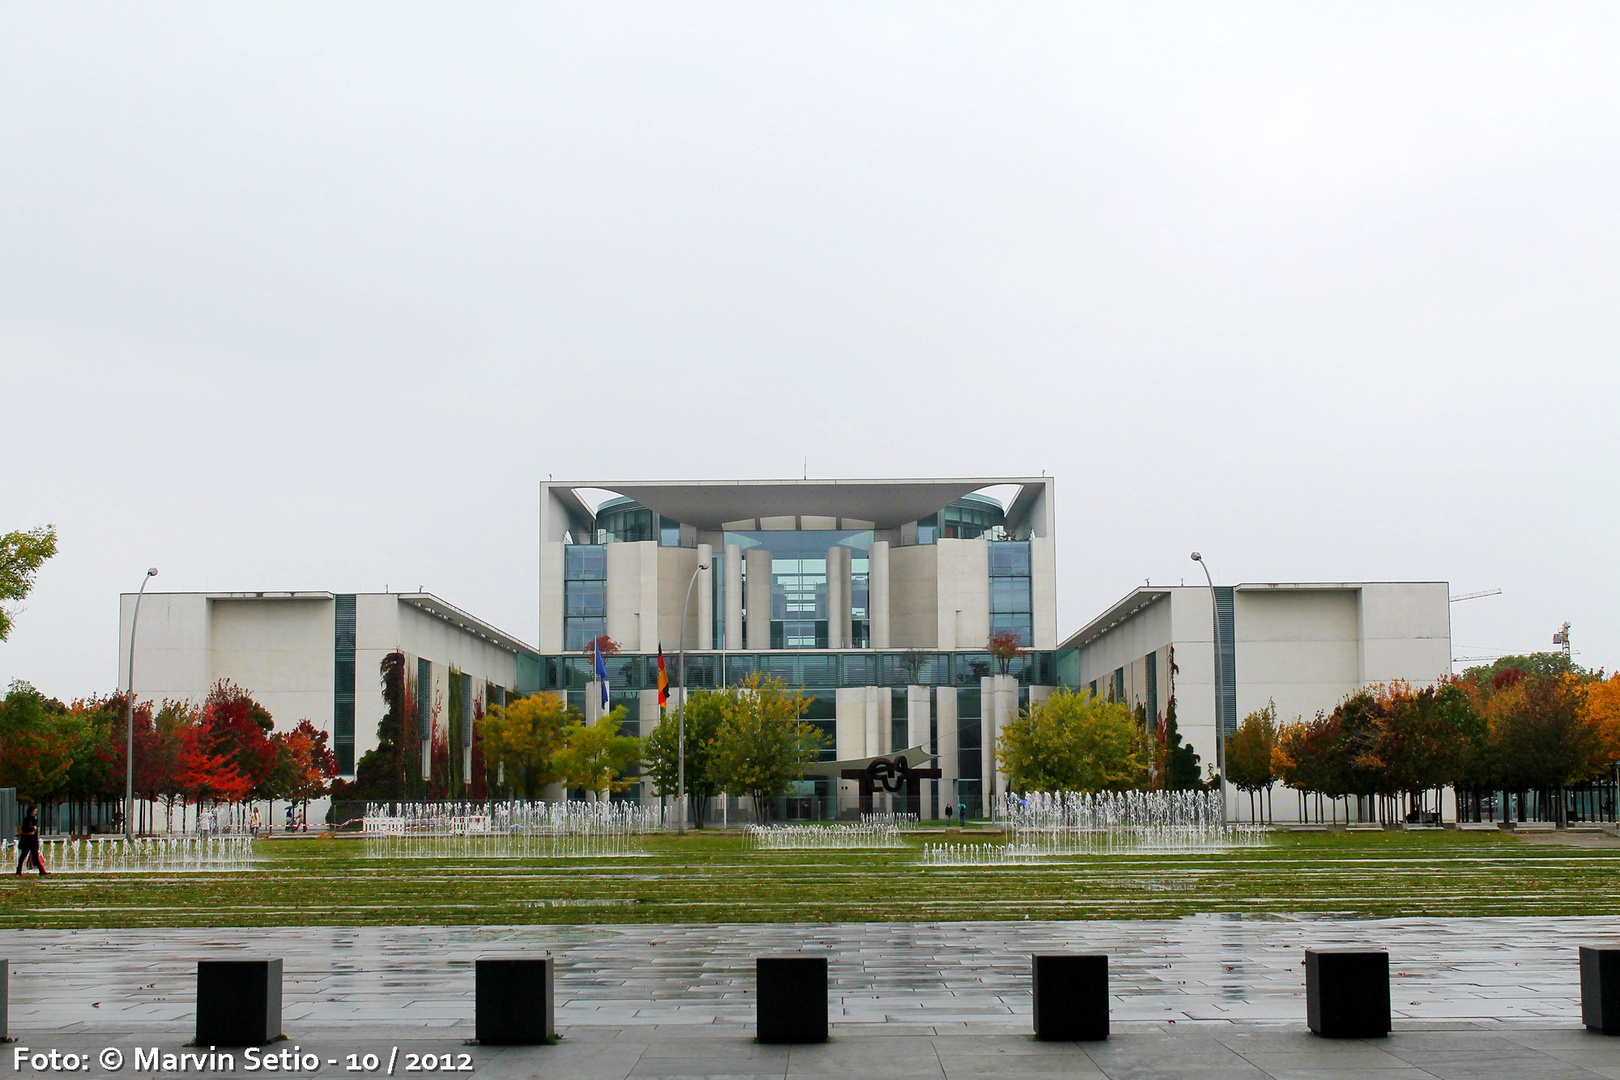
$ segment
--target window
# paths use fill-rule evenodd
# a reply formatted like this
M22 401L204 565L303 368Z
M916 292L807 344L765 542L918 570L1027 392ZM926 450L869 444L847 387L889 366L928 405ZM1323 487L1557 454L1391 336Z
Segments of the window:
M1016 634L1020 643L1027 647L1033 643L1032 624L1032 595L1029 546L1028 541L991 541L988 545L989 551L990 629L992 633L1009 632Z
M355 754L356 609L356 595L340 594L335 597L333 738L333 750L341 775L354 774Z
M606 633L606 554L603 545L569 545L564 547L564 648L571 651L584 649L596 638Z
M1013 613L1030 611L1031 605L1030 586L1028 577L992 577L990 580L991 612Z

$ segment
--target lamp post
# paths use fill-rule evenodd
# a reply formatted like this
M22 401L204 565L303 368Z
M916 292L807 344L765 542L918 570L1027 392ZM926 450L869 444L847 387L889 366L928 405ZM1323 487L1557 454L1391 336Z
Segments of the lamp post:
M1199 552L1193 551L1190 556L1204 571L1210 594L1212 611L1213 645L1215 680L1215 721L1217 741L1216 750L1216 765L1219 778L1223 821L1226 813L1226 786L1224 713L1224 666L1222 662L1220 624L1215 587L1207 564Z
M709 567L699 561L690 579L683 604L678 646L678 677L680 693L677 716L678 795L677 826L678 835L684 836L686 815L685 802L684 721L684 707L687 696L684 675L684 643L688 609L693 587L699 574Z
M134 760L133 727L134 694L133 689L133 662L140 604L147 584L159 572L155 566L147 570L139 589L132 617L127 673L129 678L126 687L126 797L124 806L126 839L132 842L134 838L133 764Z

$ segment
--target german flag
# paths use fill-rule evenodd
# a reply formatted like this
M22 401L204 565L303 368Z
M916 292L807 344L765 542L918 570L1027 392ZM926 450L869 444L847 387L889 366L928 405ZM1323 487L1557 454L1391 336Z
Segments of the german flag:
M658 673L657 678L658 704L661 710L667 705L669 681L664 659L660 645L658 649L657 660L657 667Z

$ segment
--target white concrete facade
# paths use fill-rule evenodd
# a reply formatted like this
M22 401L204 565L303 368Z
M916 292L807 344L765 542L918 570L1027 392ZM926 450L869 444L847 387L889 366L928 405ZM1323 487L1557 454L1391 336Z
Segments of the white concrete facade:
M674 647L680 632L680 606L693 570L706 565L686 625L688 649L769 650L772 630L771 556L759 547L727 541L736 534L866 532L866 641L856 641L849 624L853 597L852 548L836 544L826 551L826 648L983 649L992 628L989 536L1029 543L1029 647L1049 651L1057 646L1054 480L1046 476L949 480L601 482L549 482L540 484L540 653L564 653L581 644L565 625L571 615L565 567L568 546L604 542L606 561L605 631L627 653ZM604 538L596 515L614 493L651 513L664 529L660 539ZM988 490L1002 517L992 530L958 535L944 515L962 499ZM723 556L724 603L716 603L713 554Z
M337 613L341 593L311 592L148 593L142 598L134 658L134 692L140 700L201 702L215 684L224 679L243 688L271 713L278 730L287 730L307 718L336 744L337 674ZM428 594L355 594L353 760L376 746L376 726L386 709L379 675L382 658L394 651L406 655L408 674L415 680L422 658L430 663L429 701L443 698L451 667L470 677L475 708L483 710L486 684L512 691L518 684L518 657L533 653L533 648ZM125 685L135 594L121 595L119 685Z
M1231 587L1235 705L1229 723L1274 702L1280 723L1330 710L1341 700L1365 686L1400 680L1419 686L1432 683L1450 673L1449 585L1445 582L1247 583ZM1204 586L1140 587L1065 641L1062 648L1078 651L1079 685L1107 697L1111 693L1132 705L1151 705L1160 717L1174 696L1180 733L1196 749L1206 770L1216 762L1216 721L1214 637L1210 590Z

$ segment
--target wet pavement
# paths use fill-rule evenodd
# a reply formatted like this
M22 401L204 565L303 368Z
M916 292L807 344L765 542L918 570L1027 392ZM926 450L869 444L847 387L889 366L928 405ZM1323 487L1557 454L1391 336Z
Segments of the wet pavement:
M1577 946L1620 943L1618 918L1341 919L1227 916L1145 921L916 924L442 927L0 931L0 955L11 960L11 1035L35 1046L171 1045L188 1040L194 1020L196 959L261 956L284 959L283 1029L294 1043L342 1058L365 1042L471 1054L475 1071L545 1076L828 1075L957 1075L1256 1076L1421 1075L1620 1076L1620 1043L1581 1030ZM1349 945L1387 949L1391 957L1395 1037L1366 1043L1331 1042L1304 1034L1304 948ZM500 1050L462 1045L473 1036L472 961L481 956L543 954L555 956L558 1047ZM1029 953L1046 951L1106 952L1110 959L1114 1037L1106 1045L1057 1048L1030 1040ZM830 956L832 1044L792 1051L753 1044L752 957L791 950Z

